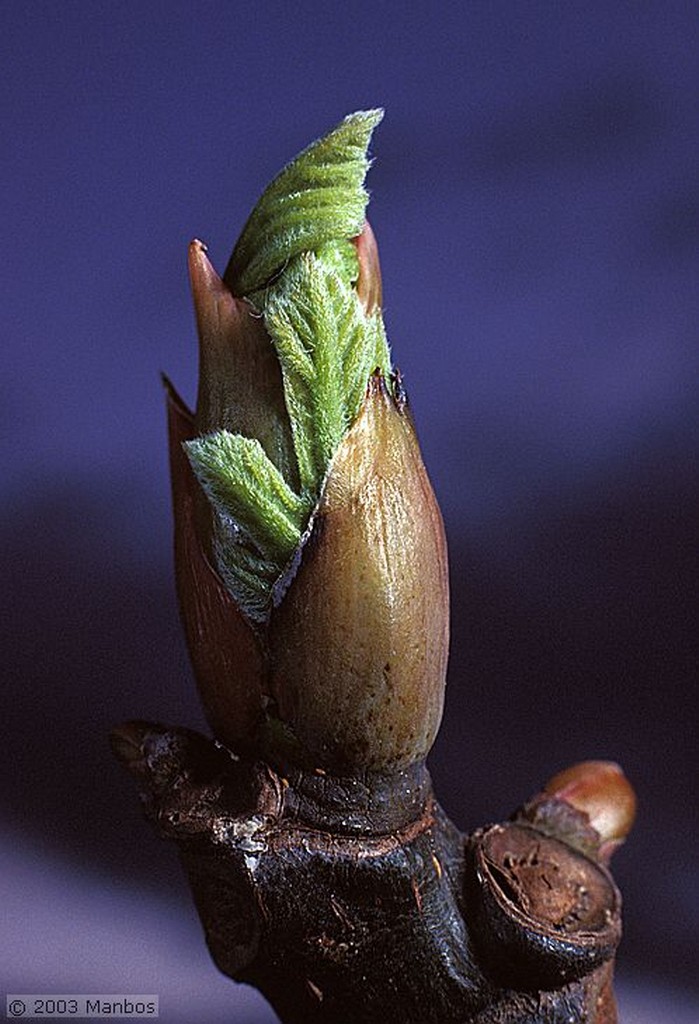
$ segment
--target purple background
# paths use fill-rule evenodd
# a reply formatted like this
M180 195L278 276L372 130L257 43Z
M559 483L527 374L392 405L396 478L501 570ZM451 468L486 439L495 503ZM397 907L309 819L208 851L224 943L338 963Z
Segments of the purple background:
M405 376L450 538L454 634L446 716L431 762L441 802L463 828L503 817L555 770L589 756L619 759L639 792L639 823L614 868L626 900L626 937L619 962L626 1021L687 1020L697 1012L699 889L693 852L696 823L696 554L699 273L699 12L693 3L374 3L4 3L0 15L4 258L2 262L2 537L5 566L2 716L4 918L0 976L7 991L160 992L163 1021L270 1020L261 1000L219 977L209 963L172 849L154 839L141 820L133 788L109 757L108 727L133 716L201 726L174 604L164 419L158 373L165 368L189 400L195 390L196 344L185 269L186 243L198 234L220 269L259 191L284 161L351 110L383 104L388 114L375 139L371 218L381 246L389 336Z

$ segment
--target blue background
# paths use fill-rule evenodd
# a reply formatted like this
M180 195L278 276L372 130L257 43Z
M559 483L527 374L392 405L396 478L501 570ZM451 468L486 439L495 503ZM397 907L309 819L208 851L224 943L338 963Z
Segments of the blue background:
M658 1009L670 988L689 999L699 958L696 834L696 510L699 489L699 9L694 2L4 3L0 13L2 131L1 524L6 578L0 596L6 639L1 697L6 936L2 976L9 991L161 992L161 1020L269 1019L262 1001L222 980L208 963L172 849L152 838L104 739L109 727L132 716L201 726L172 594L169 494L160 370L192 401L196 378L196 343L185 266L186 242L201 236L220 270L261 187L301 148L355 108L386 106L375 140L370 216L382 250L385 314L396 361L405 376L451 545L453 646L445 722L430 762L442 803L463 829L500 819L552 773L581 758L619 759L639 792L639 824L615 863L626 902L626 937L619 962L627 1021L683 1019L680 994Z

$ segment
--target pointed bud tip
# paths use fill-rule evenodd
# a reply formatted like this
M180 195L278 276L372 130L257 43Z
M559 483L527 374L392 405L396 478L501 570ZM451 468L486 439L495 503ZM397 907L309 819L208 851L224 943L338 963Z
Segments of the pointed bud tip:
M365 399L374 399L379 398L388 399L392 398L387 381L380 368L377 367L371 374L367 383Z
M356 121L368 123L373 131L382 121L385 115L385 108L381 107L377 107L364 110L359 110L346 115L341 124L350 124Z
M188 265L191 285L198 316L206 301L224 292L228 291L209 259L207 254L208 250L207 245L198 239L194 239L188 246Z
M165 392L166 401L168 408L183 418L188 419L193 422L193 414L177 391L174 385L166 373L161 371L160 376L161 383Z

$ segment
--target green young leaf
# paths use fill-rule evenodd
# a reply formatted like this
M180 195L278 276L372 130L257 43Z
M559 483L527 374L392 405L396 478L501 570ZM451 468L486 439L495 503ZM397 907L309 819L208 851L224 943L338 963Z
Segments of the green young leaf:
M294 493L264 451L259 441L223 430L185 443L189 459L203 489L219 513L233 518L245 538L255 545L263 559L284 562L298 545L310 511L308 502Z
M265 322L275 344L282 370L302 488L317 499L331 459L358 412L370 374L378 367L387 376L390 369L390 360L379 314L367 318L351 283L338 272L333 246L325 245L316 253L306 253L293 260L269 296L265 311Z
M217 567L225 586L249 618L255 621L264 621L268 613L272 589L279 576L279 564L275 561L264 561L257 549L239 538L233 539L229 521L219 518L217 521L214 551Z
M352 241L362 230L368 197L363 184L369 161L367 152L371 134L383 113L377 110L350 115L338 127L304 151L269 185L247 222L224 275L226 284L235 294L247 296L260 310L282 371L284 399L290 422L296 467L285 466L286 476L270 461L259 440L221 429L185 444L190 463L213 508L213 553L223 581L244 612L254 619L264 620L271 606L273 590L298 548L320 494L332 458L359 411L371 375L378 367L386 377L390 372L390 357L380 311L367 315L355 289L360 264Z
M287 165L266 189L249 218L234 249L223 278L235 295L250 296L265 286L290 259L303 252L315 250L326 241L353 238L361 232L368 196L362 185L369 167L368 148L372 133L383 117L383 110L359 111L346 117L334 130L312 144Z

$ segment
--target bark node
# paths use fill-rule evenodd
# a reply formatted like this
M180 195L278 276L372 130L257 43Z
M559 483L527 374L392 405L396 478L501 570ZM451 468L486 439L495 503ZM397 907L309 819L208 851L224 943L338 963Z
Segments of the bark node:
M115 754L137 781L145 813L163 837L176 841L215 964L231 978L257 986L286 1024L455 1024L462 1021L477 1024L613 1024L617 1021L612 986L613 958L621 933L621 898L609 872L597 856L599 845L584 816L562 801L541 794L514 813L512 820L463 834L448 819L435 799L424 764L399 771L340 777L323 772L284 771L236 756L220 744L188 730L132 721L111 734Z

